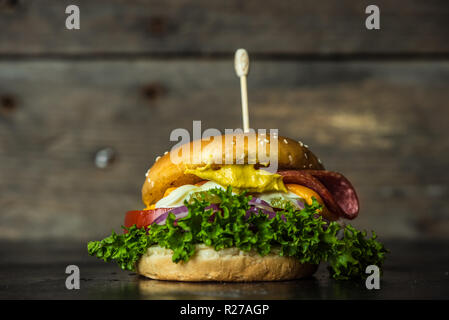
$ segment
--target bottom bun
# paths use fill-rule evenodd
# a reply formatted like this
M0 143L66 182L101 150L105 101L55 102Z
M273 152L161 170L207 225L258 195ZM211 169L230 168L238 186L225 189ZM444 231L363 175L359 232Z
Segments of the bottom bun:
M159 246L151 246L138 262L137 267L137 271L139 274L149 278L161 280L190 281L227 281L234 282L257 281L273 281L299 279L313 275L318 267L317 265L300 263L296 258L290 257L281 257L278 250L273 250L270 254L263 257L253 251L249 252L242 251L237 248L229 248L217 251L214 249L203 244L198 244L195 249L195 254L186 262L182 262L176 263L172 262L172 250L163 248Z

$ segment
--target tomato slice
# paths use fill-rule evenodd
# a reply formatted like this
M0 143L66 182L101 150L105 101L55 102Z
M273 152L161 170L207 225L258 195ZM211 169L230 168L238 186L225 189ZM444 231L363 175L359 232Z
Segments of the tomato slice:
M157 208L159 209L147 210L135 210L126 212L124 227L129 228L135 224L138 228L147 227L158 217L169 210L171 208Z

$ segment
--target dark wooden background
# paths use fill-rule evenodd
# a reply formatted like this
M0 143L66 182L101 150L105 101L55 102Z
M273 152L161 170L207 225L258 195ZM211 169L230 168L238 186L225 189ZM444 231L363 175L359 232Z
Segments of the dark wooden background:
M233 53L239 47L247 48L252 60L249 87L251 125L255 128L280 128L280 134L304 141L321 158L328 169L342 172L353 181L360 195L362 211L354 226L375 230L384 238L449 237L449 109L449 2L442 0L374 1L381 8L381 30L368 31L365 27L365 8L373 1L278 1L184 1L0 0L0 239L40 239L47 238L96 239L119 229L126 211L141 208L140 191L145 172L157 156L170 148L169 135L174 128L191 128L193 120L203 120L203 128L233 128L241 126L239 83L233 68ZM65 29L65 7L75 3L81 8L81 30L71 31ZM108 146L116 151L115 160L105 169L96 168L94 161L96 152Z

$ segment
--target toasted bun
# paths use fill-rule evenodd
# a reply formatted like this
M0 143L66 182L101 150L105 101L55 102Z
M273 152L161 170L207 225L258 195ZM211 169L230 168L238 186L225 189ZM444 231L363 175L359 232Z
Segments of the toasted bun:
M162 157L158 158L147 174L142 190L142 198L145 205L149 206L162 198L166 189L170 187L176 187L188 184L195 184L203 179L191 174L184 174L186 169L193 169L210 164L218 168L224 163L227 156L232 157L234 163L254 163L259 166L267 166L269 163L262 163L258 156L259 145L266 144L267 154L270 149L270 136L254 134L249 135L245 138L243 134L238 134L230 138L226 135L211 137L207 140L197 140L179 147L166 154ZM320 170L325 168L319 160L306 146L301 143L291 139L279 136L278 139L278 170L295 170L307 169ZM239 140L244 142L244 148L236 151ZM178 159L176 164L171 161L171 154Z
M172 262L172 251L158 246L151 246L138 262L137 267L137 271L139 274L149 278L160 280L193 281L224 281L235 282L258 281L273 281L299 279L313 275L319 266L308 264L302 264L296 259L292 257L282 257L275 251L263 257L255 252L245 252L235 248L229 248L217 251L203 244L196 245L196 253L186 262L182 262L176 263Z

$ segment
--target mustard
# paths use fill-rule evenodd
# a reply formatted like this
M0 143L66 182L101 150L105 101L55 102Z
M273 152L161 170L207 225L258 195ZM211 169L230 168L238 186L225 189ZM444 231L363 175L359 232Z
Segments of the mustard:
M284 184L280 175L270 173L262 169L255 169L253 164L238 165L234 164L232 165L224 165L220 168L215 170L209 165L195 169L189 169L185 170L184 174L192 174L204 179L213 181L225 187L230 186L237 192L247 190L254 193L258 193L274 191L288 192Z

